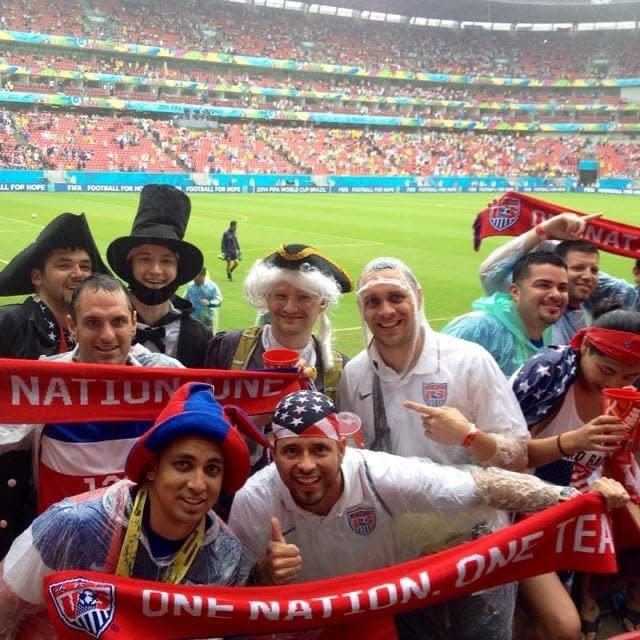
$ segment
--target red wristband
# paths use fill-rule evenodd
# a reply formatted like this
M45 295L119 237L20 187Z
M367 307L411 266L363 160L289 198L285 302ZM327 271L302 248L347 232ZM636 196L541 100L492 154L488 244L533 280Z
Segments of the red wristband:
M470 423L470 428L463 440L460 446L467 448L471 445L477 436L479 431L475 425L476 424Z
M542 223L538 223L535 227L535 233L542 239L548 239L548 236L544 230L542 226Z

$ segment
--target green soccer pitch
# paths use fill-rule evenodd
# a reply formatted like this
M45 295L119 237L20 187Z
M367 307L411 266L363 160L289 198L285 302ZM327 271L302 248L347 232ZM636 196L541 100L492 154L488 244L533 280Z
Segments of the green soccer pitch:
M449 319L470 309L470 302L481 295L477 267L491 250L506 240L498 238L485 239L479 252L473 252L471 226L476 213L492 198L493 194L368 194L322 195L266 194L262 195L198 194L191 196L192 212L186 239L201 247L211 277L220 285L224 296L219 325L220 330L243 328L253 322L255 314L242 297L242 280L251 264L284 243L301 243L313 245L344 267L355 280L364 264L374 257L386 255L401 258L414 270L424 289L427 315L435 329L441 328ZM34 238L47 222L63 211L85 212L103 256L112 238L129 233L138 202L138 194L28 194L1 193L0 198L0 265L4 265ZM586 212L602 212L605 216L632 224L640 224L640 197L590 194L538 194L540 198ZM347 294L332 315L337 347L352 356L364 346L361 325L353 294ZM232 283L226 281L223 262L218 259L221 235L232 218L238 220L238 232L243 258ZM632 263L630 259L602 253L602 268L612 274L630 279Z

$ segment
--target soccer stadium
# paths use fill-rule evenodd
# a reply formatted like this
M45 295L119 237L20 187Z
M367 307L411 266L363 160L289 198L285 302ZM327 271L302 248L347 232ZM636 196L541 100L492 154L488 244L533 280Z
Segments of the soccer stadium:
M362 299L364 287L343 284L342 275L356 283L364 266L382 256L395 256L409 267L409 277L395 263L384 268L403 273L417 314L423 309L431 329L453 334L452 323L472 310L480 314L485 296L497 295L484 266L518 234L539 234L533 243L598 238L599 268L613 283L598 302L623 312L640 311L640 0L0 0L0 294L4 305L22 305L25 293L5 284L1 273L64 212L84 213L99 255L143 303L136 311L146 330L153 297L143 298L122 274L134 263L135 243L121 265L113 245L142 233L133 223L145 185L170 185L162 192L184 214L185 193L191 206L178 233L164 248L175 254L173 269L189 271L187 253L193 245L204 261L170 293L186 296L203 265L219 294L207 340L218 331L241 333L254 324L270 325L263 306L253 302L267 295L254 271L258 262L297 261L295 250L280 246L310 245L312 268L329 273L339 286L330 303L324 289L313 339L326 350L304 370L320 371L319 389L334 398L338 381L322 380L322 360L344 357L344 365L377 339ZM209 631L201 619L224 619L208 635L248 637L488 640L640 638L640 581L637 572L638 529L632 549L624 549L617 575L606 522L601 529L586 524L565 525L575 536L573 547L558 533L555 546L529 553L541 519L522 520L519 538L476 550L476 577L466 582L460 568L471 556L444 555L459 572L430 586L427 571L393 574L388 566L409 558L394 556L385 566L384 590L367 572L359 583L320 572L311 578L337 580L317 591L290 584L274 596L236 596L184 585L146 592L140 605L147 622L136 621L135 591L116 618L114 591L127 585L64 575L49 588L49 611L67 633L60 638L203 638ZM396 628L377 610L392 607L399 616L415 606L405 606L413 598L436 603L525 579L542 571L565 579L555 608L541 605L543 587L527 607L519 603L513 635L484 628L474 635L456 631L455 620L472 631L483 613L471 608L452 610L429 623L444 629L439 636L416 630L416 621ZM144 367L228 370L205 339L198 361L179 357L180 349ZM609 476L634 480L622 483L636 506L640 503L637 451L628 444L626 457ZM447 385L469 374L445 367L451 379L421 384L425 404L439 408L447 398ZM380 514L351 509L349 535L369 537ZM17 563L0 576L0 626L7 620ZM565 211L593 216L573 239L568 230L553 236ZM512 371L500 367L507 378L537 350L569 342L528 334L526 355ZM77 335L61 328L55 351L15 356L0 347L1 357L58 357ZM50 638L45 627L8 628L6 638ZM484 425L463 417L470 430L461 442L435 441L467 448ZM124 476L124 466L87 483L91 491ZM231 221L237 221L237 251L231 256L224 247ZM585 329L603 312L594 302L574 330ZM576 392L574 412L586 427L594 422ZM50 418L64 423L82 418L81 409L62 410ZM72 406L77 400L55 387L42 407L62 399ZM37 596L18 594L16 608L30 612ZM495 393L490 374L474 382L487 395ZM268 332L256 334L266 348L284 346ZM12 394L35 398L34 378ZM15 487L17 471L0 472L0 484ZM317 634L318 604L332 625ZM433 457L448 464L478 462L472 457ZM250 365L255 342L240 367L232 350L234 369L256 369ZM267 532L268 543L283 543L285 529ZM533 208L530 223L514 224L526 205ZM559 615L569 591L578 609ZM351 626L349 616L367 610L366 623ZM563 456L568 434L552 433ZM249 390L258 382L239 378L235 388ZM532 434L548 423L531 421L523 409ZM225 627L225 610L243 613ZM0 543L2 530L11 528L0 506ZM0 344L19 341L16 334L0 335ZM300 294L291 295L301 308L312 304ZM572 460L593 450L576 445ZM0 467L6 452L0 425ZM595 446L600 465L607 444ZM417 363L403 362L401 378ZM632 346L631 371L640 358ZM363 572L377 567L346 563ZM429 415L419 418L428 435ZM375 416L375 442L379 444L378 415ZM591 550L592 538L600 541L599 551Z
M346 265L352 273L380 251L380 238L400 240L386 252L404 254L429 285L431 315L439 327L477 296L476 257L460 244L457 292L447 297L450 252L440 255L442 243L431 242L428 256L420 249L433 237L460 243L474 215L497 191L544 191L577 210L598 211L632 223L635 202L585 195L634 193L640 159L634 138L640 129L637 72L636 3L581 3L452 2L334 5L221 2L66 4L9 3L2 15L0 194L6 216L25 220L3 237L2 261L52 212L86 210L101 248L106 248L114 228L127 229L136 198L104 197L108 193L137 192L145 183L172 183L194 195L194 219L188 233L195 233L213 268L219 236L231 215L251 221L242 228L245 265L284 239L278 229L314 231L305 241L316 246L346 244ZM222 327L243 326L250 318L231 292L220 321ZM202 198L200 194L313 194L304 200ZM483 196L398 199L397 194L463 193ZM349 354L361 347L360 335L351 331L339 336ZM618 276L627 276L630 267L613 259L605 266ZM321 199L316 194L355 193L359 199ZM354 314L339 316L345 328L358 326ZM362 192L391 196L371 203ZM585 196L566 200L564 193L579 193ZM120 221L120 202L129 202ZM362 242L342 242L344 235Z

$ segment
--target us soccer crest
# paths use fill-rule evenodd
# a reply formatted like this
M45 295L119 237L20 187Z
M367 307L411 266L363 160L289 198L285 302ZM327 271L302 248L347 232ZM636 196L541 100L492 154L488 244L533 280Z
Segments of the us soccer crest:
M448 387L447 383L428 383L430 384L423 383L423 400L426 406L437 407L443 406L446 402L448 394Z
M369 535L376 528L376 516L374 508L359 508L361 507L348 511L346 515L351 529L356 533L363 536Z
M51 584L49 590L59 616L66 625L73 629L84 632L97 640L113 621L115 610L115 588L111 584L97 582L79 577L73 579Z
M516 224L520 216L520 203L517 198L505 197L498 203L489 207L489 211L488 220L490 225L497 231L503 231Z

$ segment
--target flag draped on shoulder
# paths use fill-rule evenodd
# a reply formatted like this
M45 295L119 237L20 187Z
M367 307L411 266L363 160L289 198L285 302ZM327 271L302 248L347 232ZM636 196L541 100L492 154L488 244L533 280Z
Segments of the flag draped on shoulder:
M545 220L561 213L573 213L580 216L588 215L583 212L516 192L508 192L491 203L477 215L473 225L474 241L474 249L479 250L482 239L492 236L519 236ZM640 258L640 227L626 224L604 218L595 218L587 223L583 239L604 251L632 258Z

